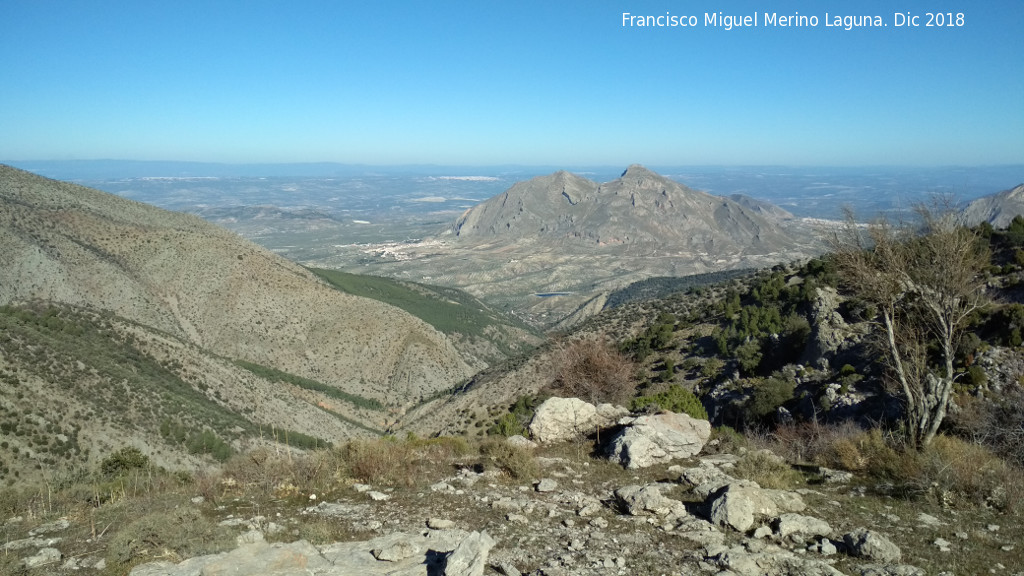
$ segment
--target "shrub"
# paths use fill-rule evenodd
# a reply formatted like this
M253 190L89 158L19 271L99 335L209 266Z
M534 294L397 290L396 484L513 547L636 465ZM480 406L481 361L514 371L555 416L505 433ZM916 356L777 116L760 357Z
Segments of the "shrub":
M630 405L631 410L638 411L650 405L654 405L663 410L678 413L685 413L693 418L706 420L708 416L705 408L692 392L678 385L671 385L668 390L654 395L635 398Z
M754 481L764 488L775 489L790 489L802 483L803 477L781 458L768 450L749 451L738 460L732 472L736 477Z
M793 398L795 387L795 381L787 378L773 376L762 380L755 385L751 395L748 399L745 408L748 420L753 421L762 420L773 413L783 404Z
M555 378L555 385L561 394L586 400L592 403L607 402L622 404L635 393L636 385L633 379L635 364L604 340L576 340L564 346L559 350Z
M391 437L368 440L357 440L350 442L342 448L341 453L351 475L362 482L374 484L413 486L419 477L416 454L411 443L399 441Z
M132 447L125 447L109 456L102 461L100 466L100 470L103 475L110 477L116 476L133 469L141 469L146 468L149 464L149 459L138 448Z
M489 439L482 442L480 446L481 456L485 457L486 462L496 467L516 479L527 480L537 477L540 472L539 466L533 456L532 452L527 449L510 445L503 440Z
M107 550L107 561L114 565L124 565L132 563L138 559L174 552L180 557L191 556L221 551L230 548L234 542L230 534L225 530L218 530L217 526L194 508L183 506L173 510L150 513L128 524L113 536Z

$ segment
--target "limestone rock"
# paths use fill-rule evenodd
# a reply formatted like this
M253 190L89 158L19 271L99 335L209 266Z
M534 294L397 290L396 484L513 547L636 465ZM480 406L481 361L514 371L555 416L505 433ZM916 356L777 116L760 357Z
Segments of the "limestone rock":
M876 532L871 531L865 528L860 528L844 535L844 541L852 555L886 563L899 563L901 556L901 550L887 538Z
M50 547L40 549L34 556L26 558L22 561L26 568L33 568L58 563L62 558L62 554L58 549Z
M625 419L621 422L628 425L611 442L609 452L611 459L617 461L631 469L646 467L669 460L686 458L698 454L710 437L711 429L710 422L693 418L685 414L663 413Z
M536 483L536 492L551 492L557 489L558 485L556 481L548 478L545 478Z
M813 517L792 513L787 513L782 515L775 521L775 528L780 538L785 538L791 535L799 535L807 537L818 536L828 537L832 531L830 526L826 521Z
M539 445L521 435L514 435L506 438L506 443L511 446L526 449L533 449Z
M595 406L577 398L564 398L552 397L541 404L537 409L529 425L529 430L533 437L542 443L552 443L570 440L591 432L596 428L597 410Z
M629 485L615 491L615 495L629 514L636 516L650 514L661 516L671 516L678 517L687 515L685 507L681 501L668 498L662 495L658 483L645 486Z
M460 542L456 548L447 556L444 571L444 576L482 576L486 565L487 556L491 548L495 545L495 541L485 532L474 532Z
M761 489L756 483L747 481L737 481L727 485L712 496L708 510L709 521L720 526L728 526L743 533L751 528L758 517L774 517L785 512L800 512L807 508L801 497L795 493L778 490Z

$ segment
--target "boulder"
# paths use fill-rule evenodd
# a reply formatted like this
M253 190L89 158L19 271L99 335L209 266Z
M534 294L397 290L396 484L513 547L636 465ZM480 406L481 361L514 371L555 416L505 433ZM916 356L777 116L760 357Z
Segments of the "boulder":
M675 459L687 458L699 453L709 439L711 432L710 422L693 418L685 414L662 413L619 420L627 426L611 441L608 451L610 458L631 469L646 467Z
M761 489L755 482L741 480L730 483L711 496L708 508L708 517L711 522L720 526L728 526L740 532L745 532L754 526L755 519L763 517L774 517L786 512L800 512L807 508L801 497L795 493L778 490Z
M597 411L595 406L576 398L564 398L552 397L541 404L536 410L534 416L529 425L529 430L532 436L540 443L551 443L567 441L589 433L596 429Z
M658 483L645 486L633 485L625 486L615 491L615 495L628 513L633 516L650 515L681 517L688 515L685 507L681 501L671 499L662 495Z
M482 576L485 568L489 551L495 545L495 541L485 532L473 532L460 542L452 552L447 556L443 576Z
M851 555L886 563L899 563L901 559L901 550L893 543L885 537L878 533L864 528L860 528L844 535L843 539Z
M826 521L813 517L792 513L782 514L775 522L775 529L780 538L785 538L791 535L797 535L805 537L821 536L826 537L830 535L832 531L831 527Z

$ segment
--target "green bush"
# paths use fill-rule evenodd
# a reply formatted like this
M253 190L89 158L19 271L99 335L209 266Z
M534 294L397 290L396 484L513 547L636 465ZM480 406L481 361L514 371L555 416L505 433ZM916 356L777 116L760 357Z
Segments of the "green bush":
M100 467L101 473L106 476L111 477L116 476L133 469L145 469L149 464L149 459L138 448L132 447L125 447L109 456L102 461Z
M754 387L751 397L747 400L746 409L748 420L761 420L773 413L783 404L793 398L795 387L795 382L787 378L773 376L762 380Z
M661 409L676 413L685 413L693 418L706 420L708 416L704 407L694 394L688 390L678 385L671 385L668 390L649 396L642 396L633 400L630 405L632 411L639 411L650 405L655 405Z

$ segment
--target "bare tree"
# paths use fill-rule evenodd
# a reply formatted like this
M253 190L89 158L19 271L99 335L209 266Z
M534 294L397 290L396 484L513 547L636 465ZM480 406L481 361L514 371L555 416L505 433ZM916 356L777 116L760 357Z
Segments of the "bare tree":
M633 377L636 369L635 364L619 351L603 337L593 339L577 340L565 343L558 353L556 361L555 385L560 393L585 400L594 404L601 402L626 403L633 394L636 386Z
M849 290L857 297L874 306L877 312L875 321L886 367L900 390L905 403L906 433L911 444L919 447L930 444L945 416L957 375L954 367L955 353L972 314L986 303L984 272L990 262L987 248L978 236L964 226L951 209L935 210L923 205L915 209L919 220L913 225L895 225L882 219L864 227L857 224L851 212L847 211L844 225L831 233L830 242L841 274Z

